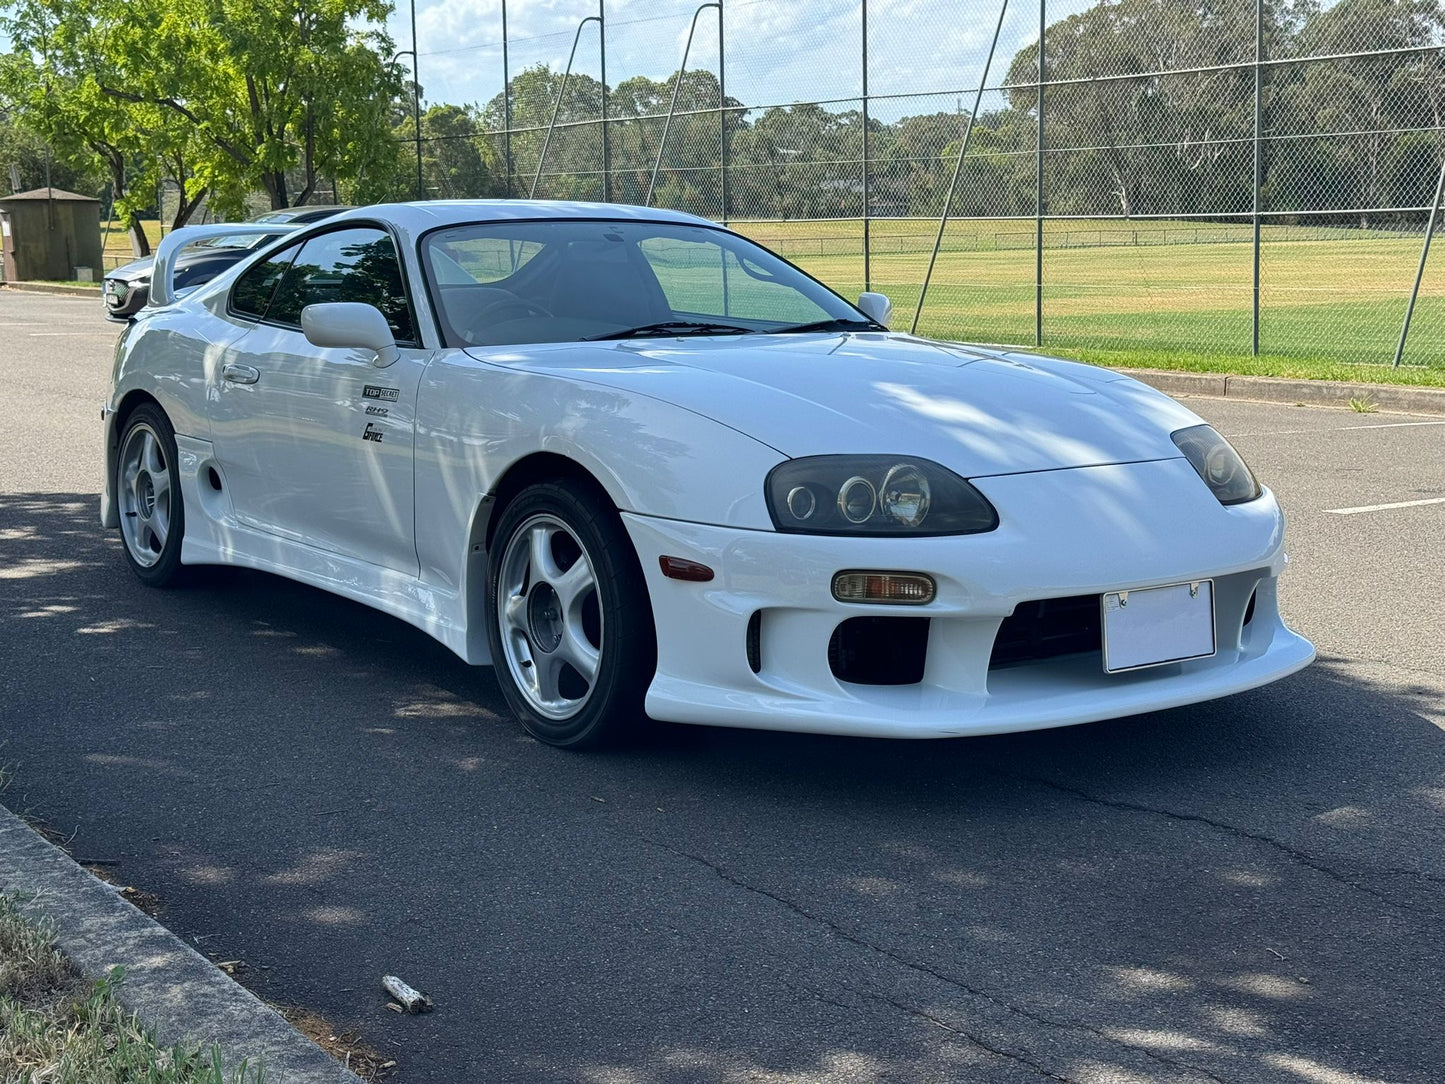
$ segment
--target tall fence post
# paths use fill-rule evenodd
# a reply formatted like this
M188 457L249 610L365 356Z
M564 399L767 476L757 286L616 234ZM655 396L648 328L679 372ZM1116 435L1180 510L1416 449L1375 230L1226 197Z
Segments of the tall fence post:
M419 49L417 31L415 0L411 1L410 14L412 45L413 102L413 116L415 128L416 188L416 199L420 201L425 199L422 162L422 133L420 107Z
M504 81L503 96L504 120L504 155L506 175L506 194L509 199L514 197L514 165L512 143L512 130L513 126L509 64L509 44L506 0L501 0L502 60Z
M1442 194L1445 194L1445 157L1442 157L1442 166L1427 225L1420 259L1404 322L1392 366L1398 368L1401 364L1414 312L1417 302L1442 201Z
M702 4L695 10L686 41L680 65L675 80L668 113L664 125L650 178L648 190L643 205L650 206L661 166L669 133L676 109L698 20L703 11L709 8L720 8L720 2L708 2Z
M1253 246L1252 343L1252 356L1258 356L1260 352L1261 295L1261 251L1262 231L1261 226L1263 167L1262 153L1263 75L1263 49L1264 43L1263 0L1255 0L1256 30L1254 73L1253 195L1252 202Z
M537 165L529 192L529 199L534 198L563 100L565 95L581 34L589 22L600 22L600 16L587 16L579 22L562 81L538 159ZM605 150L605 124L604 126L604 152Z
M727 115L724 4L723 0L719 0L718 13L719 109L720 172L720 201L721 221L726 226L729 216L728 197L729 145Z
M863 207L862 238L865 291L871 291L871 202L869 73L868 26L868 0L861 0L861 73L862 115L862 199Z
M1045 205L1044 186L1045 113L1047 0L1039 0L1039 25L1037 110L1036 171L1036 234L1035 301L1035 347L1042 346L1043 338L1043 253Z
M937 235L909 333L916 333L923 308L945 232L950 210L961 173L963 162L968 150L982 97L986 88L991 66L1007 11L1008 0L1001 0L999 16L967 126L943 207Z
M606 28L604 0L598 0L598 14L600 50L601 137L602 141L603 171L602 202L611 202L611 168L610 143L608 125L608 93L606 63Z

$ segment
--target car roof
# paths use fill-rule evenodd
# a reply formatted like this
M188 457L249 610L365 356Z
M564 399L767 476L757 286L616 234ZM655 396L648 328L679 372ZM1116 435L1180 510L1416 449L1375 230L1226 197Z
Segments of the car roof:
M475 222L574 219L663 222L694 225L714 225L709 220L683 212L621 204L573 201L481 199L475 200L445 200L384 204L354 208L337 215L335 221L380 218L416 235L441 226L466 224Z

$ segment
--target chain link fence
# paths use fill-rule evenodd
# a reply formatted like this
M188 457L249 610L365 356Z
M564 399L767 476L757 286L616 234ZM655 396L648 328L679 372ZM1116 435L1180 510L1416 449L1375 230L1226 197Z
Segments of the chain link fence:
M430 101L477 99L480 128L445 134L423 125L430 197L517 196L651 203L730 223L846 293L879 289L894 299L895 325L942 337L1118 352L1304 356L1348 362L1391 363L1412 301L1445 154L1445 16L1438 0L1113 0L819 0L796 9L767 0L660 0L610 16L603 1L561 2L546 34L507 33L505 2L493 26L470 26L460 41L420 40L420 75ZM1404 361L1445 366L1445 274L1425 263ZM445 158L464 152L482 160L484 172L445 167Z

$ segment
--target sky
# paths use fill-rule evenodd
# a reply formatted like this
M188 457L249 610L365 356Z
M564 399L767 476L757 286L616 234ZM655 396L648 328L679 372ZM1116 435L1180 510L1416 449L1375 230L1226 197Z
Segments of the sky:
M862 89L860 0L724 0L727 95L751 106L858 98ZM979 80L999 11L999 0L869 0L869 91L874 115L883 120L955 108L961 96L966 109ZM486 102L502 88L501 0L416 0L421 82L426 102ZM634 74L662 80L678 68L696 5L695 0L604 0L608 24L607 81L611 86ZM597 13L597 0L507 0L510 72L541 63L563 70L581 19ZM1018 49L1038 39L1039 0L1012 0L1006 16L990 81L998 82ZM700 15L688 67L718 70L717 12L709 9ZM580 37L574 70L598 77L600 66L597 28L592 23ZM411 48L410 0L402 0L388 27L398 49ZM1050 23L1091 6L1096 0L1048 0Z

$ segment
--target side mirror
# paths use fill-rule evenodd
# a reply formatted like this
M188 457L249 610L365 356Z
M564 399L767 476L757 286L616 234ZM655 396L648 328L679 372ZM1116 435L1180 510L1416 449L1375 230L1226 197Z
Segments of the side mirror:
M365 349L376 353L375 366L385 368L398 360L399 352L392 332L383 314L373 305L356 302L335 302L309 305L301 310L302 331L310 343L319 347Z
M892 304L889 298L884 294L873 292L866 292L861 294L857 306L863 313L878 324L888 327L891 318Z

